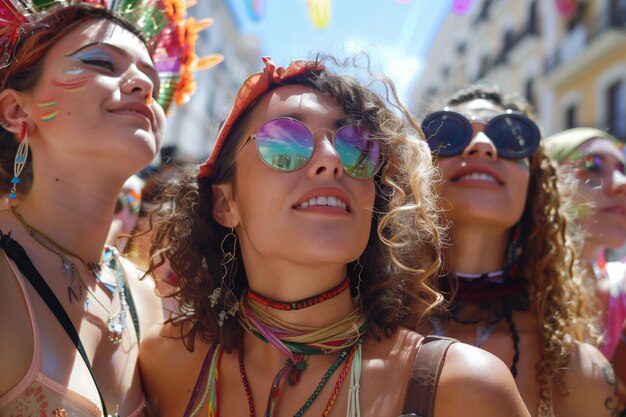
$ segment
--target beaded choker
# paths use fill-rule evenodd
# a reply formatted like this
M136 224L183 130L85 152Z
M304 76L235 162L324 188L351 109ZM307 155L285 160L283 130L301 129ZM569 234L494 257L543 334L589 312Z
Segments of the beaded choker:
M335 297L345 291L350 286L350 279L347 275L344 280L334 288L317 295L293 302L286 302L274 300L268 297L266 297L248 288L246 292L248 298L267 307L283 311L300 310L315 305Z

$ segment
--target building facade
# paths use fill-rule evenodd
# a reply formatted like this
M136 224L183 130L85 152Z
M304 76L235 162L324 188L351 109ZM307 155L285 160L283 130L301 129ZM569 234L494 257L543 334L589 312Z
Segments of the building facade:
M215 67L194 74L197 84L197 91L183 108L177 108L173 105L173 113L168 119L163 146L177 146L181 158L192 161L200 161L205 160L212 148L220 123L224 119L241 84L249 74L259 71L261 66L259 43L257 39L241 36L238 31L238 23L227 2L220 0L201 0L187 12L199 19L210 17L214 20L213 25L200 33L196 48L199 57L217 53L224 55L224 61Z
M428 55L427 69L417 83L411 95L411 106L420 116L437 105L438 100L469 84L478 83L498 86L504 91L517 93L526 97L535 107L545 135L575 126L592 126L607 130L626 141L626 0L478 0L466 15L449 14Z

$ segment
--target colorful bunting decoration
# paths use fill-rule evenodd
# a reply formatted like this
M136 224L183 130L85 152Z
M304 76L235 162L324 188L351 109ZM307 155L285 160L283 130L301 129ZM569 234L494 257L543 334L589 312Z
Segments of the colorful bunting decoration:
M331 10L331 0L307 0L308 9L312 23L315 28L320 30L325 28L329 25Z
M248 15L253 21L259 21L264 16L266 7L265 0L245 0L245 4Z
M454 0L452 7L453 14L454 13L458 15L462 15L468 12L470 9L472 5L472 0Z
M559 13L564 19L568 19L572 17L576 12L578 8L578 0L556 0L556 8Z

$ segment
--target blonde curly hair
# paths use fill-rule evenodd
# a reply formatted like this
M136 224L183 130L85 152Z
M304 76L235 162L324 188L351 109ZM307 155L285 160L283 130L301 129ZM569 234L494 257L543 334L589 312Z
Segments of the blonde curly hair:
M385 159L384 167L374 178L376 193L369 242L359 261L363 269L354 262L348 265L352 293L360 292L362 299L362 306L374 333L390 334L399 326L411 326L429 310L441 303L443 298L434 288L434 277L441 264L441 228L434 187L436 173L428 147L419 128L399 99L393 84L388 78L379 76L371 80L386 93L384 99L352 77L339 75L325 69L300 75L271 86L270 90L284 85L295 84L307 86L335 99L351 122L359 124L381 143ZM219 312L227 311L238 301L248 284L244 268L238 267L233 277L231 298L222 298L212 307L209 296L220 283L222 254L220 244L229 231L214 220L211 214L213 184L233 182L235 174L236 153L241 143L249 134L248 121L255 102L237 120L222 147L212 176L198 180L195 172L188 173L165 189L154 230L154 243L151 249L151 267L156 268L163 259L168 259L178 278L179 288L175 295L181 311L171 320L182 323L180 336L191 351L196 337L208 343L217 340L227 351L231 351L242 327L236 319L226 320L221 327L218 323ZM328 57L316 59L339 66L346 65ZM237 247L237 262L242 262Z
M595 320L590 310L585 286L573 271L574 249L568 230L570 222L558 191L556 171L549 158L545 154L541 144L529 159L530 179L525 207L520 222L522 229L522 240L519 246L524 250L518 262L521 277L525 279L531 307L538 317L543 348L540 359L536 366L536 378L540 385L540 395L539 416L552 415L553 403L553 388L557 388L561 395L566 395L565 374L576 341L586 342L598 335ZM503 95L498 89L482 86L473 86L459 92L447 101L447 105L455 105L478 99L485 99L503 108L520 111L533 119L534 113L530 105L521 97L514 95Z

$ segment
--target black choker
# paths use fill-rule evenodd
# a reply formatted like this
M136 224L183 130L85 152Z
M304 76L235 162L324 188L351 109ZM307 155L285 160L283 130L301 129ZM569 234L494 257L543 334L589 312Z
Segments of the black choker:
M466 325L485 323L490 331L491 327L505 319L509 326L515 349L511 371L514 377L517 375L517 364L519 360L519 338L512 316L513 311L529 311L530 305L526 281L518 275L510 275L504 272L499 271L494 273L474 274L449 274L442 279L440 289L448 298L449 303L448 310L439 318L448 319ZM434 318L432 323L438 333L444 333L438 318Z

